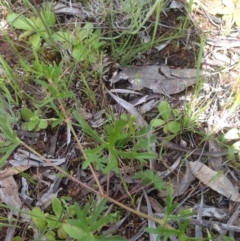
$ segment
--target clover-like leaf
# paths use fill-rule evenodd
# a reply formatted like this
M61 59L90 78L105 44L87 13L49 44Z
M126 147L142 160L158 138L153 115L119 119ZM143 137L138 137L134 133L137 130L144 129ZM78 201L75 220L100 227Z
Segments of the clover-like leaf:
M166 125L168 126L168 130L174 134L176 134L180 132L181 128L181 126L179 122L175 121L171 121Z
M38 127L40 130L45 129L48 127L48 121L45 119L40 119L38 125Z
M151 122L151 126L154 127L160 127L162 126L167 122L162 119L153 119Z
M30 131L34 130L37 126L39 122L39 120L38 119L34 119L28 122L27 123L27 127L28 131Z

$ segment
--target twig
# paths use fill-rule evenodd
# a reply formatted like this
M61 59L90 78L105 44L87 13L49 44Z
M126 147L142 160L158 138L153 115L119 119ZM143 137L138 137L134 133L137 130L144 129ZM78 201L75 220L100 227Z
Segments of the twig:
M237 208L232 215L228 221L227 225L229 226L231 224L235 221L239 214L240 210L240 203ZM227 231L228 230L223 230L220 234L216 239L216 241L221 241L223 236L226 235Z
M217 152L211 152L199 150L190 149L183 147L182 147L171 142L166 141L164 138L160 137L158 137L158 141L159 139L167 148L175 150L182 152L191 154L201 156L199 155L205 156L212 157L216 157L227 156L229 151L225 150Z
M215 228L216 226L223 230L238 232L240 233L240 228L239 226L235 226L226 224L213 221L206 220L202 220L190 219L190 223L194 225L196 225L204 227L212 228L217 229Z

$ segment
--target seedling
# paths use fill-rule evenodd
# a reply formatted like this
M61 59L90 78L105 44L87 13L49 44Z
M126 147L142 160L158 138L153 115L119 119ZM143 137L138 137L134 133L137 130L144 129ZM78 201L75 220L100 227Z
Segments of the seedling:
M42 236L42 241L45 237L46 240L54 240L58 239L65 240L69 238L73 238L71 240L83 241L88 240L118 240L122 241L126 239L116 236L112 236L108 237L104 236L100 236L96 234L101 228L107 224L112 223L116 221L118 217L117 213L108 215L104 215L102 214L106 207L107 199L102 199L98 204L94 201L90 207L89 203L87 204L81 209L78 203L71 205L66 204L64 200L56 198L52 202L52 206L53 214L45 213L38 207L33 208L31 212L32 220L37 229L41 232Z
M75 33L71 33L70 31L63 32L65 31L58 31L55 33L53 35L54 40L61 42L63 47L67 50L71 49L71 52L73 57L76 61L81 62L85 61L87 63L92 63L92 64L96 63L99 56L99 49L106 43L100 40L101 33L100 29L94 31L94 27L92 23L88 23L82 27L80 25L76 26Z
M48 120L40 118L39 116L40 114L38 110L33 111L27 108L22 108L20 112L22 119L26 122L22 123L22 128L23 130L34 131L38 131L42 129L46 129L48 125Z
M118 157L129 159L134 159L143 162L146 160L156 158L156 153L147 152L146 150L149 146L149 143L155 142L154 137L148 138L149 128L143 128L143 130L135 132L135 136L130 135L132 131L131 124L125 119L121 119L117 120L113 123L105 126L105 134L103 139L97 134L79 114L77 111L74 111L74 115L79 124L86 134L87 134L100 144L98 147L86 150L85 151L88 158L83 162L83 168L87 168L90 164L94 164L97 169L107 173L112 170L119 173L118 166ZM122 150L125 149L128 143L136 143L131 150L126 151ZM107 149L109 153L108 155L103 154ZM139 135L142 138L138 138Z
M181 118L181 114L179 110L177 109L172 109L169 103L165 101L162 101L159 105L158 107L159 113L160 118L153 119L151 122L152 127L158 127L163 128L164 133L167 134L171 133L172 134L176 134L180 133L181 129L181 122L179 121Z
M21 40L27 38L28 40L32 45L37 50L40 46L42 39L46 39L49 38L49 27L53 26L55 24L56 20L54 14L54 13L47 9L39 11L40 16L32 16L29 18L15 13L11 13L7 16L7 20L9 24L17 29L24 30L26 30L21 34L20 34L18 39ZM48 29L45 29L47 25ZM45 23L43 21L44 19Z

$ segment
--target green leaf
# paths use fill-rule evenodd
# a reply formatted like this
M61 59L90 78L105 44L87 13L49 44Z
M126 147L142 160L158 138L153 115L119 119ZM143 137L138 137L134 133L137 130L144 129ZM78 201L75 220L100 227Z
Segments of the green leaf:
M128 158L131 159L136 159L140 160L149 159L155 159L157 157L157 153L143 152L131 152L131 151L129 152L117 151L117 154L121 156L122 157Z
M120 236L112 236L108 237L102 236L98 237L100 236L94 236L94 240L97 241L126 241L128 240Z
M34 119L32 120L28 122L27 121L27 125L28 131L31 131L35 129L35 126L36 128L39 122L39 120L38 119Z
M100 236L94 236L94 240L97 241L126 241L128 240L124 238L116 235L117 236L112 236L108 237L102 236L98 237Z
M165 121L169 121L171 118L171 108L168 102L164 101L163 101L159 103L158 109L160 114Z
M180 116L181 112L179 109L173 109L172 112L173 116L177 118L178 117Z
M34 28L34 24L32 20L23 16L24 15L20 15L15 13L11 13L9 14L8 14L7 18L7 22L12 26L18 29L25 30L34 30L32 31L36 30Z
M128 137L128 133L123 131L125 130L124 129L127 124L127 121L123 119L119 119L114 122L113 126L111 125L106 126L105 128L107 131L109 135L108 142L109 142L109 146L114 147L116 142L116 141L124 139Z
M19 236L15 236L17 237L14 237L12 241L22 241L22 238Z
M64 230L62 226L61 225L58 229L57 233L59 238L63 240L67 240L65 239L69 236L68 235Z
M98 60L97 55L96 55L93 53L89 55L88 58L88 59L91 64L95 64L97 61Z
M18 40L21 40L25 38L26 37L28 37L32 35L35 31L31 30L27 30L29 31L25 31L19 35Z
M41 231L42 231L46 228L46 224L44 212L38 207L34 207L31 212L31 216L34 223L37 228Z
M56 21L55 16L53 12L49 10L42 10L40 13L42 17L44 20L45 22L46 20L46 24L52 26L50 25L54 25Z
M32 45L35 49L39 49L39 48L41 44L41 38L40 34L36 33L32 35L29 37L29 43L30 41Z
M167 183L163 181L160 177L151 170L145 170L147 171L142 171L138 172L134 175L134 179L138 179L138 178L142 179L142 182L146 185L153 183L154 187L158 190L161 191L167 188Z
M76 215L75 206L73 205L69 205L68 208L69 208L68 212L69 210L68 214L71 218L72 217Z
M63 214L63 208L61 202L58 198L54 198L52 201L52 207L55 214L58 218L62 218L61 217Z
M72 55L74 59L80 62L88 59L89 51L87 48L83 48L85 47L81 44L78 44L74 46L72 50Z
M31 118L35 116L33 112L31 112L33 111L27 108L23 108L20 110L20 114L23 120L26 121L30 121L30 117Z
M168 125L164 125L163 130L163 131L165 134L169 134L169 132Z
M174 134L176 134L180 132L181 128L181 124L179 122L175 121L171 121L166 125L168 126L168 130Z
M82 229L79 227L77 227L68 223L63 223L62 228L63 226L64 231L72 238L74 238L78 240L80 239L81 240L82 238L86 238L86 240L88 240L87 238L88 234Z
M87 158L83 163L82 168L85 169L92 163L94 163L97 159L97 163L101 163L102 161L101 159L103 154L102 151L103 151L103 147L101 146L91 149L89 149L85 150L86 156L87 154Z
M173 203L173 192L172 188L169 188L168 190L168 194L166 200L166 204L165 215L167 216L171 215L171 214L177 205L177 203Z
M101 217L100 216L101 214L106 208L107 199L105 198L103 198L97 205L95 201L93 204L93 207L92 214L90 218L91 221L90 222L91 224L90 229L93 233L94 232L104 224L104 222L97 223L98 218L100 218L101 221Z
M151 126L154 127L158 127L163 126L166 122L164 120L160 119L153 119L151 122Z
M5 162L13 152L20 143L19 141L19 143L15 143L11 145L8 147L9 149L0 159L0 169L4 164Z
M55 233L54 232L51 232L47 233L44 237L43 235L43 240L53 241L57 240L55 238Z
M53 40L56 40L60 42L68 42L70 43L71 36L69 31L64 32L62 31L58 31L56 32L51 36L55 39Z
M41 129L46 129L48 126L48 121L45 119L40 119L38 125L38 129L43 130Z
M89 203L85 204L84 208L82 209L80 208L79 203L75 202L74 205L77 216L77 223L73 221L75 220L70 220L69 223L73 225L76 224L76 225L79 224L79 228L80 227L84 230L89 230L88 225L87 216L89 208L90 210L90 205Z
M223 239L223 241L234 241L236 240L229 237L224 236Z
M103 171L105 175L106 174L109 173L111 170L117 173L119 173L118 162L117 156L110 151L111 152L111 156L110 160L109 160L107 165L104 169Z
M78 111L74 111L73 114L76 119L82 128L85 133L86 133L93 138L98 142L100 143L104 143L103 141L98 135L88 124L82 117L79 113Z
M83 28L77 33L78 39L79 43L80 42L90 36L91 33L92 35L93 29L94 27L92 23L88 22L90 23L85 24Z
M50 215L46 215L47 228L48 227L50 229L52 229L60 227L62 224L56 216Z

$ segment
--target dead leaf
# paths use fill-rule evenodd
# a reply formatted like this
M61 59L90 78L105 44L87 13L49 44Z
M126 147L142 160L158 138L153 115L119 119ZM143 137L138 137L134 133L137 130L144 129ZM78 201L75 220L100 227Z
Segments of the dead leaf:
M147 193L143 190L143 194L145 198L147 204L147 208L148 214L149 216L153 216L153 214L151 204L148 197ZM148 220L148 227L151 228L156 228L156 225L154 221L150 220ZM157 239L157 235L155 234L150 233L149 236L150 237L150 241L156 241Z
M210 166L214 171L218 171L220 170L222 165L223 159L222 157L209 157L209 158L208 162ZM212 152L218 152L222 150L218 143L213 139L210 139L209 142L209 151Z
M49 190L43 194L39 201L36 204L36 206L38 206L42 208L44 210L51 204L53 199L57 197L58 193L59 192L63 189L61 188L60 188L55 192L53 192L54 187L55 183L52 183L50 186Z
M159 73L160 66L156 65L151 65L147 66L135 66L121 67L122 71L118 73L118 74L115 78L115 82L121 80L128 80L131 85L131 89L140 90L146 88L151 89L155 93L169 95L178 93L184 90L189 86L196 84L197 70L195 69L170 69L168 74L167 72L167 77ZM201 72L199 76L207 73Z
M183 174L180 173L179 176L175 177L173 182L174 184L174 196L180 196L186 193L188 189L189 186L195 178L192 174L188 165L186 167L185 173ZM186 161L186 165L188 163L187 159Z
M220 194L235 202L240 202L240 196L238 192L228 178L223 175L219 175L219 173L212 170L202 163L198 162L190 162L190 168L194 176L195 176L203 183Z
M1 184L0 193L0 198L2 202L10 206L14 207L18 209L21 209L22 203L19 197L18 192L18 187L13 177L11 176L9 176L0 181L0 186ZM16 215L19 213L13 209L13 214Z
M7 168L3 170L0 170L0 180L1 180L7 177L11 176L16 175L30 168L30 166L18 166L20 167L15 167Z
M14 159L9 160L9 163L14 166L16 167L23 166L33 166L37 167L42 166L51 166L50 164L46 162L36 155L25 150L20 149L19 148L17 153L14 153ZM58 158L56 159L48 159L55 165L60 165L64 163L66 159L64 158Z
M111 91L108 91L107 89L107 91L116 102L117 102L132 115L136 116L136 120L138 121L139 128L140 126L141 128L145 126L146 126L146 122L143 118L138 112L136 108L131 104L117 96L111 93Z

